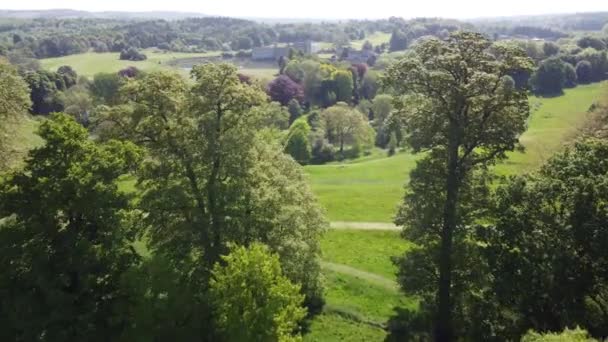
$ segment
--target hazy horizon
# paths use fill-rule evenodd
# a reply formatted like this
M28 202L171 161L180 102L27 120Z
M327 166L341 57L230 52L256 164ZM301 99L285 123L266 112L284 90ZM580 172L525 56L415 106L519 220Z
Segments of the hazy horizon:
M414 4L398 3L388 0L377 0L372 2L336 1L311 0L299 3L287 3L277 0L259 0L255 2L244 0L233 0L215 1L204 4L190 0L156 1L129 1L108 0L104 1L46 0L24 0L0 6L2 10L39 10L66 9L96 12L118 11L123 12L153 12L157 11L176 12L194 12L207 15L232 17L314 19L370 19L387 18L392 16L408 18L415 17L438 17L462 19L553 14L608 11L608 4L595 0L580 0L576 2L559 0L542 0L538 1L520 0L493 2L478 0L462 0L458 1L442 0L430 0Z

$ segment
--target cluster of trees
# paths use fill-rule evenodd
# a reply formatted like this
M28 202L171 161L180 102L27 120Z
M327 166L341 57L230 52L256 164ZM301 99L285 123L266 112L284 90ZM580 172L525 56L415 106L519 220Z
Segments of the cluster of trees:
M578 142L553 158L537 173L511 178L492 190L491 183L494 179L490 167L518 145L518 137L524 130L529 111L526 91L517 87L511 76L514 72L532 70L533 62L524 51L511 45L493 44L480 34L460 32L445 40L429 39L418 45L413 54L401 60L387 71L386 84L402 95L395 102L396 110L406 122L406 142L415 151L427 151L411 174L409 185L395 222L404 227L403 236L417 245L395 260L399 268L398 279L405 292L422 298L417 312L401 309L389 323L390 340L468 340L481 341L520 340L528 330L559 332L569 327L581 326L594 336L606 338L608 324L607 253L603 246L608 240L606 229L608 214L605 208L608 141L591 139ZM552 336L530 333L523 339L533 341L551 340ZM562 337L586 340L586 333L566 331Z
M562 93L564 88L570 88L580 84L585 84L602 81L608 78L608 55L607 42L608 37L586 36L561 40L556 43L548 41L543 42L529 41L515 41L514 43L524 49L530 58L536 62L537 66L533 74L519 72L512 75L517 85L522 87L528 85L533 92L540 95L558 95Z
M45 144L30 151L23 167L0 177L0 237L4 247L0 253L0 326L0 338L9 341L55 340L144 341L172 339L208 341L225 340L298 341L307 317L319 312L323 305L320 277L319 238L327 224L298 164L285 154L279 140L264 132L268 118L266 93L258 86L241 82L235 67L225 64L206 64L192 69L193 83L167 71L141 75L120 84L117 98L97 108L91 127L97 138L91 140L89 131L67 114L54 114L41 124L38 132ZM0 113L17 113L30 105L24 80L14 84L0 83ZM126 174L137 179L137 196L119 187ZM19 78L16 71L2 68L2 76Z
M120 60L138 61L142 61L147 59L147 56L139 51L135 48L133 47L129 47L129 48L122 50L119 57Z

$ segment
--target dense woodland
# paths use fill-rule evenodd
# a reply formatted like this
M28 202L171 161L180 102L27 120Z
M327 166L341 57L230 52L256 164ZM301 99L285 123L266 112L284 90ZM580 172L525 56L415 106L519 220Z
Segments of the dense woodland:
M0 19L0 242L0 340L16 341L300 341L325 306L320 240L330 225L311 188L301 166L364 158L377 148L390 157L405 150L418 156L394 220L413 247L392 260L398 268L397 280L402 293L416 298L416 308L398 308L385 326L388 341L503 341L586 340L608 338L608 139L608 94L590 108L588 122L575 139L536 171L509 178L498 178L493 167L521 147L519 139L529 125L531 96L561 96L565 89L608 80L608 13L595 13L508 21L500 19L469 23L440 19L401 19L316 23L266 24L230 18L198 18L179 20L62 19ZM143 71L136 67L147 48L184 52L221 51L229 54L275 43L307 40L331 42L330 53L342 54L330 60L293 51L276 61L275 77L266 83L244 74L226 58L193 66L187 78L171 70ZM89 52L120 52L120 59L135 62L133 67L83 78L69 64L54 70L42 70L37 59ZM37 133L44 142L20 155L10 149L11 128L30 114L39 118ZM348 45L376 32L391 33L389 42L375 46L368 40L362 47L378 56L363 62L348 62Z

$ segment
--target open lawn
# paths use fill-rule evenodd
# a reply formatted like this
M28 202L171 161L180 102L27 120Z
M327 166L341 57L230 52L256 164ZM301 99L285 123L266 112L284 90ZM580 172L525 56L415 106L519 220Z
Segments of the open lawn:
M407 242L399 237L400 231L366 230L352 230L332 229L327 232L322 241L323 260L328 262L347 265L368 272L375 273L389 279L395 279L395 275L397 270L391 261L391 257L401 255L411 245Z
M386 336L386 332L381 328L364 323L358 322L343 316L337 313L324 313L314 319L310 328L310 332L304 336L304 342L341 342L345 341L352 342L360 342L383 341Z
M326 210L331 221L391 222L394 215L395 210L403 194L403 187L408 181L410 171L415 167L418 156L407 153L401 153L391 157L374 158L360 162L314 166L309 166L305 168L310 177L313 190ZM579 86L573 89L567 89L564 96L549 98L530 98L533 111L529 121L529 128L520 139L527 150L523 153L515 152L510 154L507 161L496 167L497 173L502 175L515 174L536 169L545 160L562 147L564 143L574 138L587 117L587 111L593 102L608 89L608 83Z
M148 59L144 61L127 61L119 60L119 53L96 53L92 52L55 58L41 59L40 61L44 69L55 71L61 66L65 65L69 65L80 75L90 77L98 73L107 72L116 72L129 66L134 66L145 71L175 68L168 64L172 61L184 58L217 56L219 52L199 53L187 53L165 52L157 50L149 49L142 51L147 55Z
M147 55L148 59L144 61L125 61L119 60L119 53L97 53L91 52L87 53L56 58L41 59L42 68L53 71L57 70L60 66L67 65L71 66L80 75L91 77L98 73L107 72L116 72L129 66L134 66L145 71L151 71L164 69L169 70L176 70L185 75L187 74L187 69L181 67L181 60L190 64L193 60L201 63L212 59L209 58L220 56L220 52L196 53L186 53L166 52L154 49L149 49L142 51ZM232 59L225 61L234 63L239 68L241 73L257 78L263 81L270 81L278 71L278 67L276 63L268 62L257 62L249 60Z

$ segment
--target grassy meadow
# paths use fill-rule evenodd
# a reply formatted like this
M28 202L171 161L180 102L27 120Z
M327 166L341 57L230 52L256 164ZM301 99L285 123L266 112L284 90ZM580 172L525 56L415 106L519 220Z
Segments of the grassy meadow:
M403 152L391 157L375 157L339 164L306 166L313 190L326 210L331 221L391 222L397 206L403 194L403 187L408 181L410 171L415 167L417 156L407 152ZM514 152L509 154L509 159L496 167L496 173L503 175L515 174L533 170L575 136L586 120L588 109L608 87L608 83L582 85L572 89L566 89L564 96L549 98L540 98L532 97L530 101L532 110L528 130L521 136L521 141L525 148L525 152Z
M149 57L144 61L124 61L119 59L119 53L96 53L92 52L55 58L40 59L42 67L47 70L56 71L60 66L69 65L80 75L91 77L98 73L107 72L116 72L129 66L134 66L143 71L166 70L175 70L187 76L187 69L179 67L181 60L185 60L200 59L201 63L207 58L218 57L222 53L218 51L203 53L183 53L162 51L154 49L148 49L141 51ZM239 69L241 73L266 81L271 80L278 71L278 66L272 62L264 62L242 61L234 58L233 62Z

